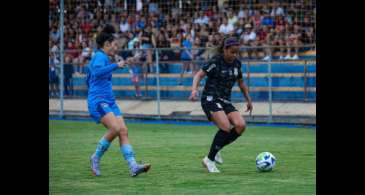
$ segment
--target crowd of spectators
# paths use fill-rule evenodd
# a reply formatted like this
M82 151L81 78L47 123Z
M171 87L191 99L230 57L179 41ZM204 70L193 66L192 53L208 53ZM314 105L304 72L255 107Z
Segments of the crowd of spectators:
M106 23L114 26L116 30L120 48L125 49L141 48L148 49L144 54L145 67L149 70L154 56L151 49L156 48L171 48L170 52L165 50L160 53L161 60L175 61L180 60L185 61L184 68L194 72L194 67L190 68L189 60L203 59L208 60L213 54L213 48L218 46L224 37L230 35L237 36L241 42L240 58L270 60L275 52L279 59L286 60L299 59L299 49L313 49L316 39L315 34L316 28L315 23L316 11L315 0L199 0L193 1L178 0L64 0L64 34L65 56L70 56L72 64L77 65L75 72L82 73L82 66L86 64L97 48L95 41L96 37ZM60 33L59 28L59 0L49 0L49 37L50 59L50 64L59 61ZM206 48L195 52L194 48ZM278 46L273 49L267 46Z
M182 47L187 36L191 38L190 42L195 42L195 39L199 39L200 47L215 46L227 35L234 35L240 38L242 46L285 46L279 49L280 55L283 59L287 49L286 59L297 58L298 54L297 50L292 55L290 47L315 43L315 4L314 0L280 1L266 1L240 0L222 1L218 0L182 1L181 10L178 0L167 1L140 0L128 1L120 0L65 0L64 37L65 48L75 63L81 64L91 57L92 53L96 49L95 38L105 24L110 23L117 29L121 48L128 49L134 48L134 42L140 42L141 47L148 48L163 46L172 48ZM50 44L51 51L58 51L60 38L59 25L59 0L50 0L49 20ZM243 49L241 57L258 58L257 53L258 49L247 51ZM181 51L175 50L175 56L170 56L176 60L180 59ZM271 51L264 51L266 57L270 56Z

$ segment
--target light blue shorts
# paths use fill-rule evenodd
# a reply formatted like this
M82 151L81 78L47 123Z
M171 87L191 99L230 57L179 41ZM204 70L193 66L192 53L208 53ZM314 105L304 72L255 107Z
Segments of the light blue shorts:
M115 102L109 103L101 101L101 102L94 104L93 103L89 103L88 107L90 115L96 123L100 123L101 118L105 115L110 112L113 112L115 116L122 116L122 112L120 110L118 106Z

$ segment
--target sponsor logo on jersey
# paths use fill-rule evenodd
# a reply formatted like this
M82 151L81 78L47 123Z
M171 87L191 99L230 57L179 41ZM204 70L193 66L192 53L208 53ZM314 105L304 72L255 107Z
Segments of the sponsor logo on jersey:
M207 70L207 72L209 72L214 68L217 66L215 64L211 64Z

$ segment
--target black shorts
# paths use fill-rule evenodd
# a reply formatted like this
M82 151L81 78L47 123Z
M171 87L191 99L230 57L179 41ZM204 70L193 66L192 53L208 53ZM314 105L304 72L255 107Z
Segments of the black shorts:
M239 111L231 104L233 103L228 103L218 99L214 99L210 101L207 100L207 98L205 98L201 100L201 104L202 108L206 115L209 121L212 121L212 113L215 112L219 111L223 111L227 114L232 113L230 112Z

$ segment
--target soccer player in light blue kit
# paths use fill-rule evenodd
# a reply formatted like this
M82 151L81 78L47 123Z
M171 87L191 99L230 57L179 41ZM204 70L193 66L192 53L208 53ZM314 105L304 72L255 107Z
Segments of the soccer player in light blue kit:
M141 173L146 172L150 169L151 165L149 164L145 164L141 165L136 162L134 153L128 139L128 131L120 110L116 102L112 89L112 71L125 66L129 61L122 61L117 64L111 64L108 56L114 56L118 48L114 36L115 31L113 27L107 24L96 39L99 49L92 58L88 66L87 82L88 88L88 107L91 117L98 123L102 123L108 130L104 136L100 140L97 145L95 153L90 158L92 173L96 176L101 175L99 166L100 164L100 159L107 150L113 140L117 137L119 137L120 151L128 163L130 170L131 176L136 176Z

